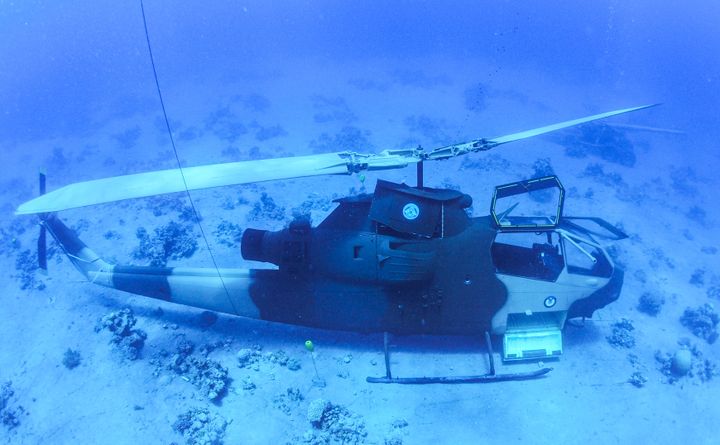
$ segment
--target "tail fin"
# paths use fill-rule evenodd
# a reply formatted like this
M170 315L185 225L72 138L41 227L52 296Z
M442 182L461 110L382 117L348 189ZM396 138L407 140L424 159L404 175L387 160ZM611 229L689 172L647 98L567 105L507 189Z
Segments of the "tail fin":
M105 276L110 279L111 275L106 272L112 272L113 265L105 261L97 254L81 241L75 232L69 228L59 219L55 213L50 213L42 215L42 224L50 233L70 259L75 267L92 282L112 287L112 283L104 283L101 278Z

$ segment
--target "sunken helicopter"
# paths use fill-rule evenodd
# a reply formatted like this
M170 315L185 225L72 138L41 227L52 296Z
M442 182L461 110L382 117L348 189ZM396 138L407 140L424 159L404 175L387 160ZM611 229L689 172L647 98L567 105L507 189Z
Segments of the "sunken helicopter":
M73 264L91 283L161 300L239 316L324 329L365 332L385 332L386 376L367 381L406 383L489 381L537 377L550 371L547 367L530 373L495 374L489 333L502 338L504 361L553 358L562 354L562 331L568 319L586 317L620 297L624 271L615 266L602 243L627 237L624 233L599 217L576 217L563 215L564 189L556 175L496 186L488 216L471 217L466 210L472 204L471 196L456 190L426 187L423 183L423 164L493 149L500 145L654 106L649 105L617 110L490 139L479 139L426 151L421 148L367 154L346 151L294 157L244 161L147 172L74 183L45 193L45 178L41 175L41 195L19 206L16 215L39 214L41 230L38 248L42 268L45 264L45 231L49 231ZM316 227L299 218L280 231L247 228L242 235L241 257L273 266L260 269L133 266L109 263L81 241L56 213L64 210L129 199L249 183L326 175L350 175L364 172L412 167L418 168L416 187L378 179L374 192L335 200L337 207ZM491 372L483 376L399 379L390 373L386 334L485 335L490 353Z

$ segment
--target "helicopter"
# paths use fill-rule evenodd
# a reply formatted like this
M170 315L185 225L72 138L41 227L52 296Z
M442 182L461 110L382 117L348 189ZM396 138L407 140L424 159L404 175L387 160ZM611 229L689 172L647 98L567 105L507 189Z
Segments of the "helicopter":
M40 179L40 195L16 208L16 215L39 214L41 229L38 245L41 267L45 267L45 231L49 231L72 263L91 283L170 302L238 316L316 328L384 334L386 377L368 377L369 382L398 383L441 383L480 382L534 378L548 373L551 367L523 373L495 374L490 334L502 337L502 360L507 362L556 358L562 354L562 331L568 319L585 318L619 298L624 272L616 267L602 243L628 237L620 230L601 218L564 216L565 189L555 175L498 185L493 192L489 215L472 218L467 210L473 198L458 190L426 187L423 183L423 164L486 151L507 143L655 106L647 105L607 112L495 138L484 138L424 151L422 147L369 154L346 151L324 154L225 163L139 173L74 183L46 193L44 174ZM273 268L255 269L133 266L110 264L80 240L56 213L64 210L131 199L217 187L327 175L350 175L364 172L405 168L414 164L418 172L415 186L378 179L374 192L336 199L336 208L314 228L307 219L295 219L279 232L248 228L242 233L241 252L243 259L270 264ZM400 378L391 376L387 334L475 335L484 333L490 356L490 373L478 376Z

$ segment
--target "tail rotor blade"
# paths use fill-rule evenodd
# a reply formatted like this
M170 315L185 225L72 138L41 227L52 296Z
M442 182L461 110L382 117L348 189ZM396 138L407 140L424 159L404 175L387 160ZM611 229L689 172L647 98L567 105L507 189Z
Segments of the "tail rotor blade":
M39 194L43 196L46 192L46 174L41 172L40 174L39 172Z
M43 223L40 227L37 249L38 255L38 265L41 270L47 271L47 257L46 234L46 228Z
M47 271L47 259L46 228L43 220L40 226L40 232L39 232L37 249L38 255L38 265L41 270ZM39 175L39 192L41 196L46 194L46 175L42 171ZM41 217L42 220L42 214Z

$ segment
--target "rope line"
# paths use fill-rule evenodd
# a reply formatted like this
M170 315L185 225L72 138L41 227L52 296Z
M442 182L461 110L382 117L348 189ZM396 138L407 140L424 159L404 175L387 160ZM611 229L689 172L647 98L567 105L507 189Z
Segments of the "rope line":
M140 0L141 9L145 35L149 54L156 86L165 122L179 171L181 175L185 190L193 212L196 224L199 228L213 264L229 302L235 313L239 314L231 297L221 273L205 232L201 223L199 215L189 190L171 129L159 82L150 41L143 1Z

